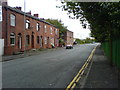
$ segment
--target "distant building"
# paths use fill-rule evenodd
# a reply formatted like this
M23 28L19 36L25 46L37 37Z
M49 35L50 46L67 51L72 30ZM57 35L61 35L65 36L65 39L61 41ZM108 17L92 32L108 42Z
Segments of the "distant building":
M52 48L52 44L53 45L56 47L58 47L59 43L59 29L55 26L43 20L39 19L39 15L37 14L31 15L31 12L26 13L22 11L21 12L21 7L13 7L15 8L8 6L7 7L7 3L4 3L2 9L2 14L3 18L2 25L2 39L4 39L4 54L6 55L10 55L17 52L24 52L26 50L36 49L43 48Z
M74 40L73 42L74 39L73 36L73 32L68 30L66 30L66 33L65 31L64 36L65 46L68 45L73 45Z

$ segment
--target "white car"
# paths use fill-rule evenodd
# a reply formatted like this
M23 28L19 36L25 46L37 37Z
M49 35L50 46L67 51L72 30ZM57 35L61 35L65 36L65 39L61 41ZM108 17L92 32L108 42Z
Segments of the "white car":
M73 46L71 45L66 45L66 49L73 49Z

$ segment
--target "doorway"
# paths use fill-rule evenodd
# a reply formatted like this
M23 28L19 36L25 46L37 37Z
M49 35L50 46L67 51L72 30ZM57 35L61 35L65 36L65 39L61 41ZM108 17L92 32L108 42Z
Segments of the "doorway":
M22 36L20 32L18 35L18 48L21 49L22 49Z
M31 44L33 45L31 45L33 49L34 47L34 35L32 35L31 40Z

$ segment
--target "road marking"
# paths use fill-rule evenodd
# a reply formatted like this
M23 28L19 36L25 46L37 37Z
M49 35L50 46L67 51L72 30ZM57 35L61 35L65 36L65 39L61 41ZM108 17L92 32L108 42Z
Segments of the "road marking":
M76 87L76 85L81 78L81 77L84 73L85 70L89 64L92 59L94 53L97 47L98 46L95 46L88 58L82 67L79 71L78 73L70 83L67 87L66 90L72 89Z
M76 85L76 83L74 83L71 88L73 89Z

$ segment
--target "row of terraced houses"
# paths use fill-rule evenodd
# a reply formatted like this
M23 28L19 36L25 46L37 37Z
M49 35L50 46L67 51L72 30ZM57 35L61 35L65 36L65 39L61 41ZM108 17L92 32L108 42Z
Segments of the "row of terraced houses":
M52 48L52 44L53 45L56 47L58 47L59 43L59 29L55 26L43 20L38 18L38 14L34 14L32 17L31 13L26 13L22 11L21 12L21 7L17 7L13 8L9 6L7 6L7 3L4 3L2 9L3 16L2 29L2 38L4 38L4 46L5 48L4 53L8 55L8 54L12 54L16 52L24 51L25 50L29 50L35 48L35 49L44 48Z
M55 26L49 23L42 19L40 19L38 14L31 15L31 12L27 13L23 12L21 7L11 7L7 5L7 2L4 2L2 6L2 39L4 39L4 55L9 55L13 54L17 52L24 52L25 50L38 49L43 48L47 48L58 47L59 45L59 29Z

